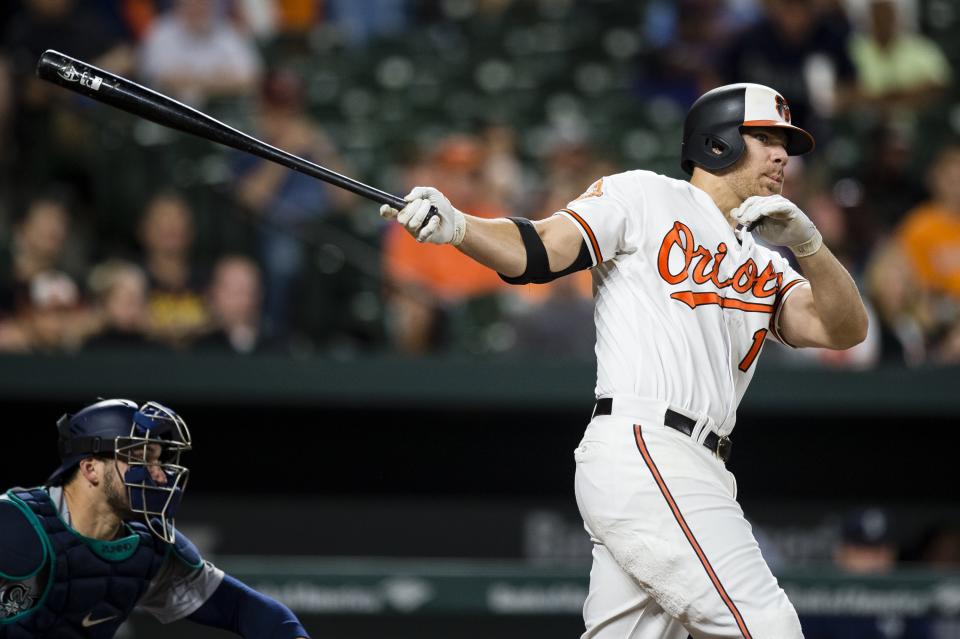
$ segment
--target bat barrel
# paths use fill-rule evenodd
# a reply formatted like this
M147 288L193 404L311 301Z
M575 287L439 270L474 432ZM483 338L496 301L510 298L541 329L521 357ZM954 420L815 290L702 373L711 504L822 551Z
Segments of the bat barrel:
M253 154L347 190L373 201L401 208L407 203L401 198L352 179L265 143L193 108L148 88L54 50L47 50L40 56L35 73L42 79L156 123L217 142L235 149Z

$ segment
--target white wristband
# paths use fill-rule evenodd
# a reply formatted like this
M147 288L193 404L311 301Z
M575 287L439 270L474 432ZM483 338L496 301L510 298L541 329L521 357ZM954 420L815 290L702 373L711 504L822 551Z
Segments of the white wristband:
M808 240L800 244L788 247L794 254L798 258L811 256L817 252L822 247L823 243L821 232L815 230L814 235Z
M460 245L465 237L466 227L466 219L463 213L456 209L454 209L454 225L453 236L450 243L455 247Z

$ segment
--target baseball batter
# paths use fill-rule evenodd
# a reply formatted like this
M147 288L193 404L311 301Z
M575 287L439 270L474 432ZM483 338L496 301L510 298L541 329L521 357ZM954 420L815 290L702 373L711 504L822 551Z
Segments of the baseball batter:
M736 480L725 467L739 403L755 370L757 357L768 338L795 347L849 348L865 339L867 315L851 277L823 243L820 233L798 207L780 195L789 156L812 151L815 142L807 132L792 125L788 103L773 88L739 83L709 91L691 107L684 124L681 166L692 178L687 182L640 170L600 178L565 209L535 224L523 219L480 219L460 212L437 190L418 186L405 199L410 203L400 211L384 206L380 214L395 219L421 242L451 244L513 283L544 282L580 269L592 268L595 292L598 373L594 414L576 454L576 499L594 546L589 595L584 605L585 638L685 639L696 638L793 639L803 635L796 613L765 562L736 498ZM788 247L797 256L801 275L780 255L757 243L757 237L772 245ZM427 217L432 204L440 215Z

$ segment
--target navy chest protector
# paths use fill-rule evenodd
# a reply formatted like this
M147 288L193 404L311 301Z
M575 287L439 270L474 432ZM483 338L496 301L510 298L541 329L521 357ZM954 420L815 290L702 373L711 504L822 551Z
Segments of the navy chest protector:
M52 638L65 639L105 639L113 636L120 624L128 617L171 551L183 562L199 568L202 564L199 555L187 539L178 535L175 544L167 544L153 536L144 523L126 524L129 535L112 541L103 541L84 537L65 524L46 491L40 488L28 490L10 490L5 498L20 509L42 543L37 545L35 539L25 539L19 548L36 548L31 561L17 558L20 570L32 563L32 570L15 576L25 578L45 574L43 592L38 603L19 614L0 621L0 639ZM7 547L6 539L0 547Z

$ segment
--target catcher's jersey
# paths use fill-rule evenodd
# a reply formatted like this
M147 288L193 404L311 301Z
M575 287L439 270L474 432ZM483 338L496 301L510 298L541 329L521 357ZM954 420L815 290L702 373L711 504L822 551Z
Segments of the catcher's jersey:
M663 401L675 407L713 418L719 435L729 434L735 423L736 409L754 373L756 360L766 338L783 340L778 331L779 314L786 298L806 282L778 253L759 245L745 229L734 230L708 194L691 184L646 171L632 171L602 178L559 214L566 216L579 227L592 256L598 365L596 396L630 395Z

